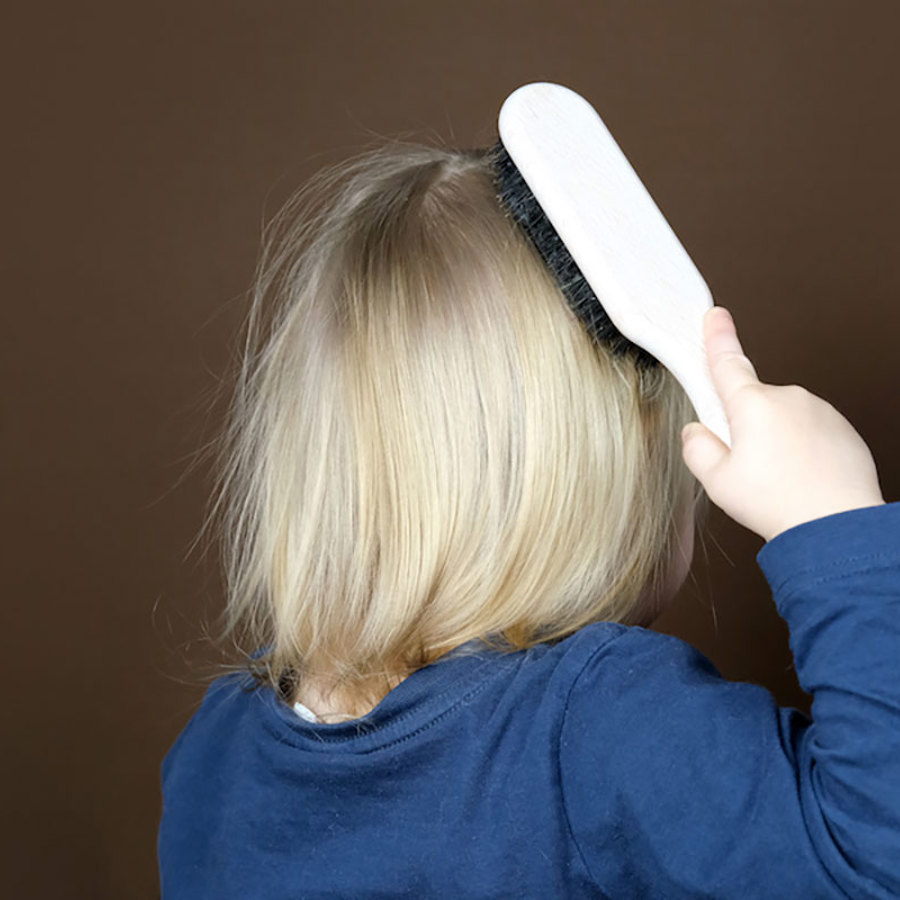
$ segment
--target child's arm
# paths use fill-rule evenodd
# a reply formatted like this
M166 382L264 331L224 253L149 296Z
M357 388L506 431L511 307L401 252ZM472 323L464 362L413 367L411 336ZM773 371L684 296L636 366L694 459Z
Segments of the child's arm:
M619 637L592 654L572 688L561 733L560 756L563 799L575 841L590 876L608 896L817 898L822 897L883 898L900 897L900 502L826 516L782 532L760 550L757 559L772 588L777 608L789 625L799 682L813 696L812 721L796 709L779 707L762 686L724 681L706 656L679 639L640 628L625 628Z

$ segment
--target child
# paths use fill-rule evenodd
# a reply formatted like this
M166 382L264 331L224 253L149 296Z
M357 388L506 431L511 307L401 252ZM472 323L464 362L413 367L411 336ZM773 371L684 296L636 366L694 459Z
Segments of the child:
M163 810L158 845L163 900L210 898L900 897L900 503L884 503L870 451L843 415L801 387L764 385L742 351L731 319L717 306L703 321L711 372L729 418L732 449L698 423L681 443L694 409L672 374L591 340L530 243L501 208L492 185L491 153L389 144L324 172L281 210L262 254L214 513L222 511L229 593L222 638L241 632L254 654L215 682L162 763ZM707 498L766 541L756 557L788 626L800 683L814 695L814 722L755 684L726 682L707 658L682 640L647 629L685 578Z

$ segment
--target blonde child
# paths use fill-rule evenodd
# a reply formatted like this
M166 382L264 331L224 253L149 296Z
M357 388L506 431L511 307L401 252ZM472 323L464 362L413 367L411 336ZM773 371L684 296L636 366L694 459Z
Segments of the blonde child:
M220 515L229 583L222 640L240 635L248 658L214 683L162 763L163 810L158 845L163 900L210 898L900 897L900 503L884 503L871 453L848 421L829 404L800 387L764 384L743 352L730 316L716 307L703 320L711 372L729 418L731 451L699 423L681 440L695 412L681 387L664 367L648 368L590 339L532 246L500 206L492 182L490 153L390 143L324 172L285 206L269 232L260 264L232 415L222 441L222 478L213 514ZM762 686L725 681L707 658L682 640L648 629L685 578L708 499L766 541L756 558L790 631L799 681L814 696L813 718L777 704Z

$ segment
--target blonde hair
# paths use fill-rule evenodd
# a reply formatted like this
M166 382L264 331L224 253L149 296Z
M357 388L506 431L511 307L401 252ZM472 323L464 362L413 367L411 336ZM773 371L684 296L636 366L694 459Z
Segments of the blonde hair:
M227 426L221 434L216 497L206 525L220 517L228 595L217 640L261 649L235 666L284 695L310 677L353 719L372 708L404 677L474 638L504 653L559 640L598 620L642 625L648 618L648 599L663 583L679 534L679 511L706 496L682 461L680 429L696 417L684 390L665 368L645 369L590 338L529 241L500 206L492 181L491 151L450 149L396 141L383 143L320 173L290 199L266 230L252 294L245 346Z

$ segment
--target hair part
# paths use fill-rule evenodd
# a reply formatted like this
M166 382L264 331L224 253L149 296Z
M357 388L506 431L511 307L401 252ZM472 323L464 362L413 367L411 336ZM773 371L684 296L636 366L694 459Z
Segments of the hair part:
M323 696L338 698L343 718L354 718L372 708L404 677L474 638L504 653L555 642L596 621L645 624L679 541L679 512L706 497L682 460L680 430L697 416L684 390L664 366L646 370L589 336L535 249L500 204L493 184L490 150L455 150L394 140L323 170L289 200L267 228L254 282L246 337L226 426L218 441L217 486L205 524L221 537L227 597L215 642L238 647L242 661L220 668L239 669L287 698L304 681L315 682Z

